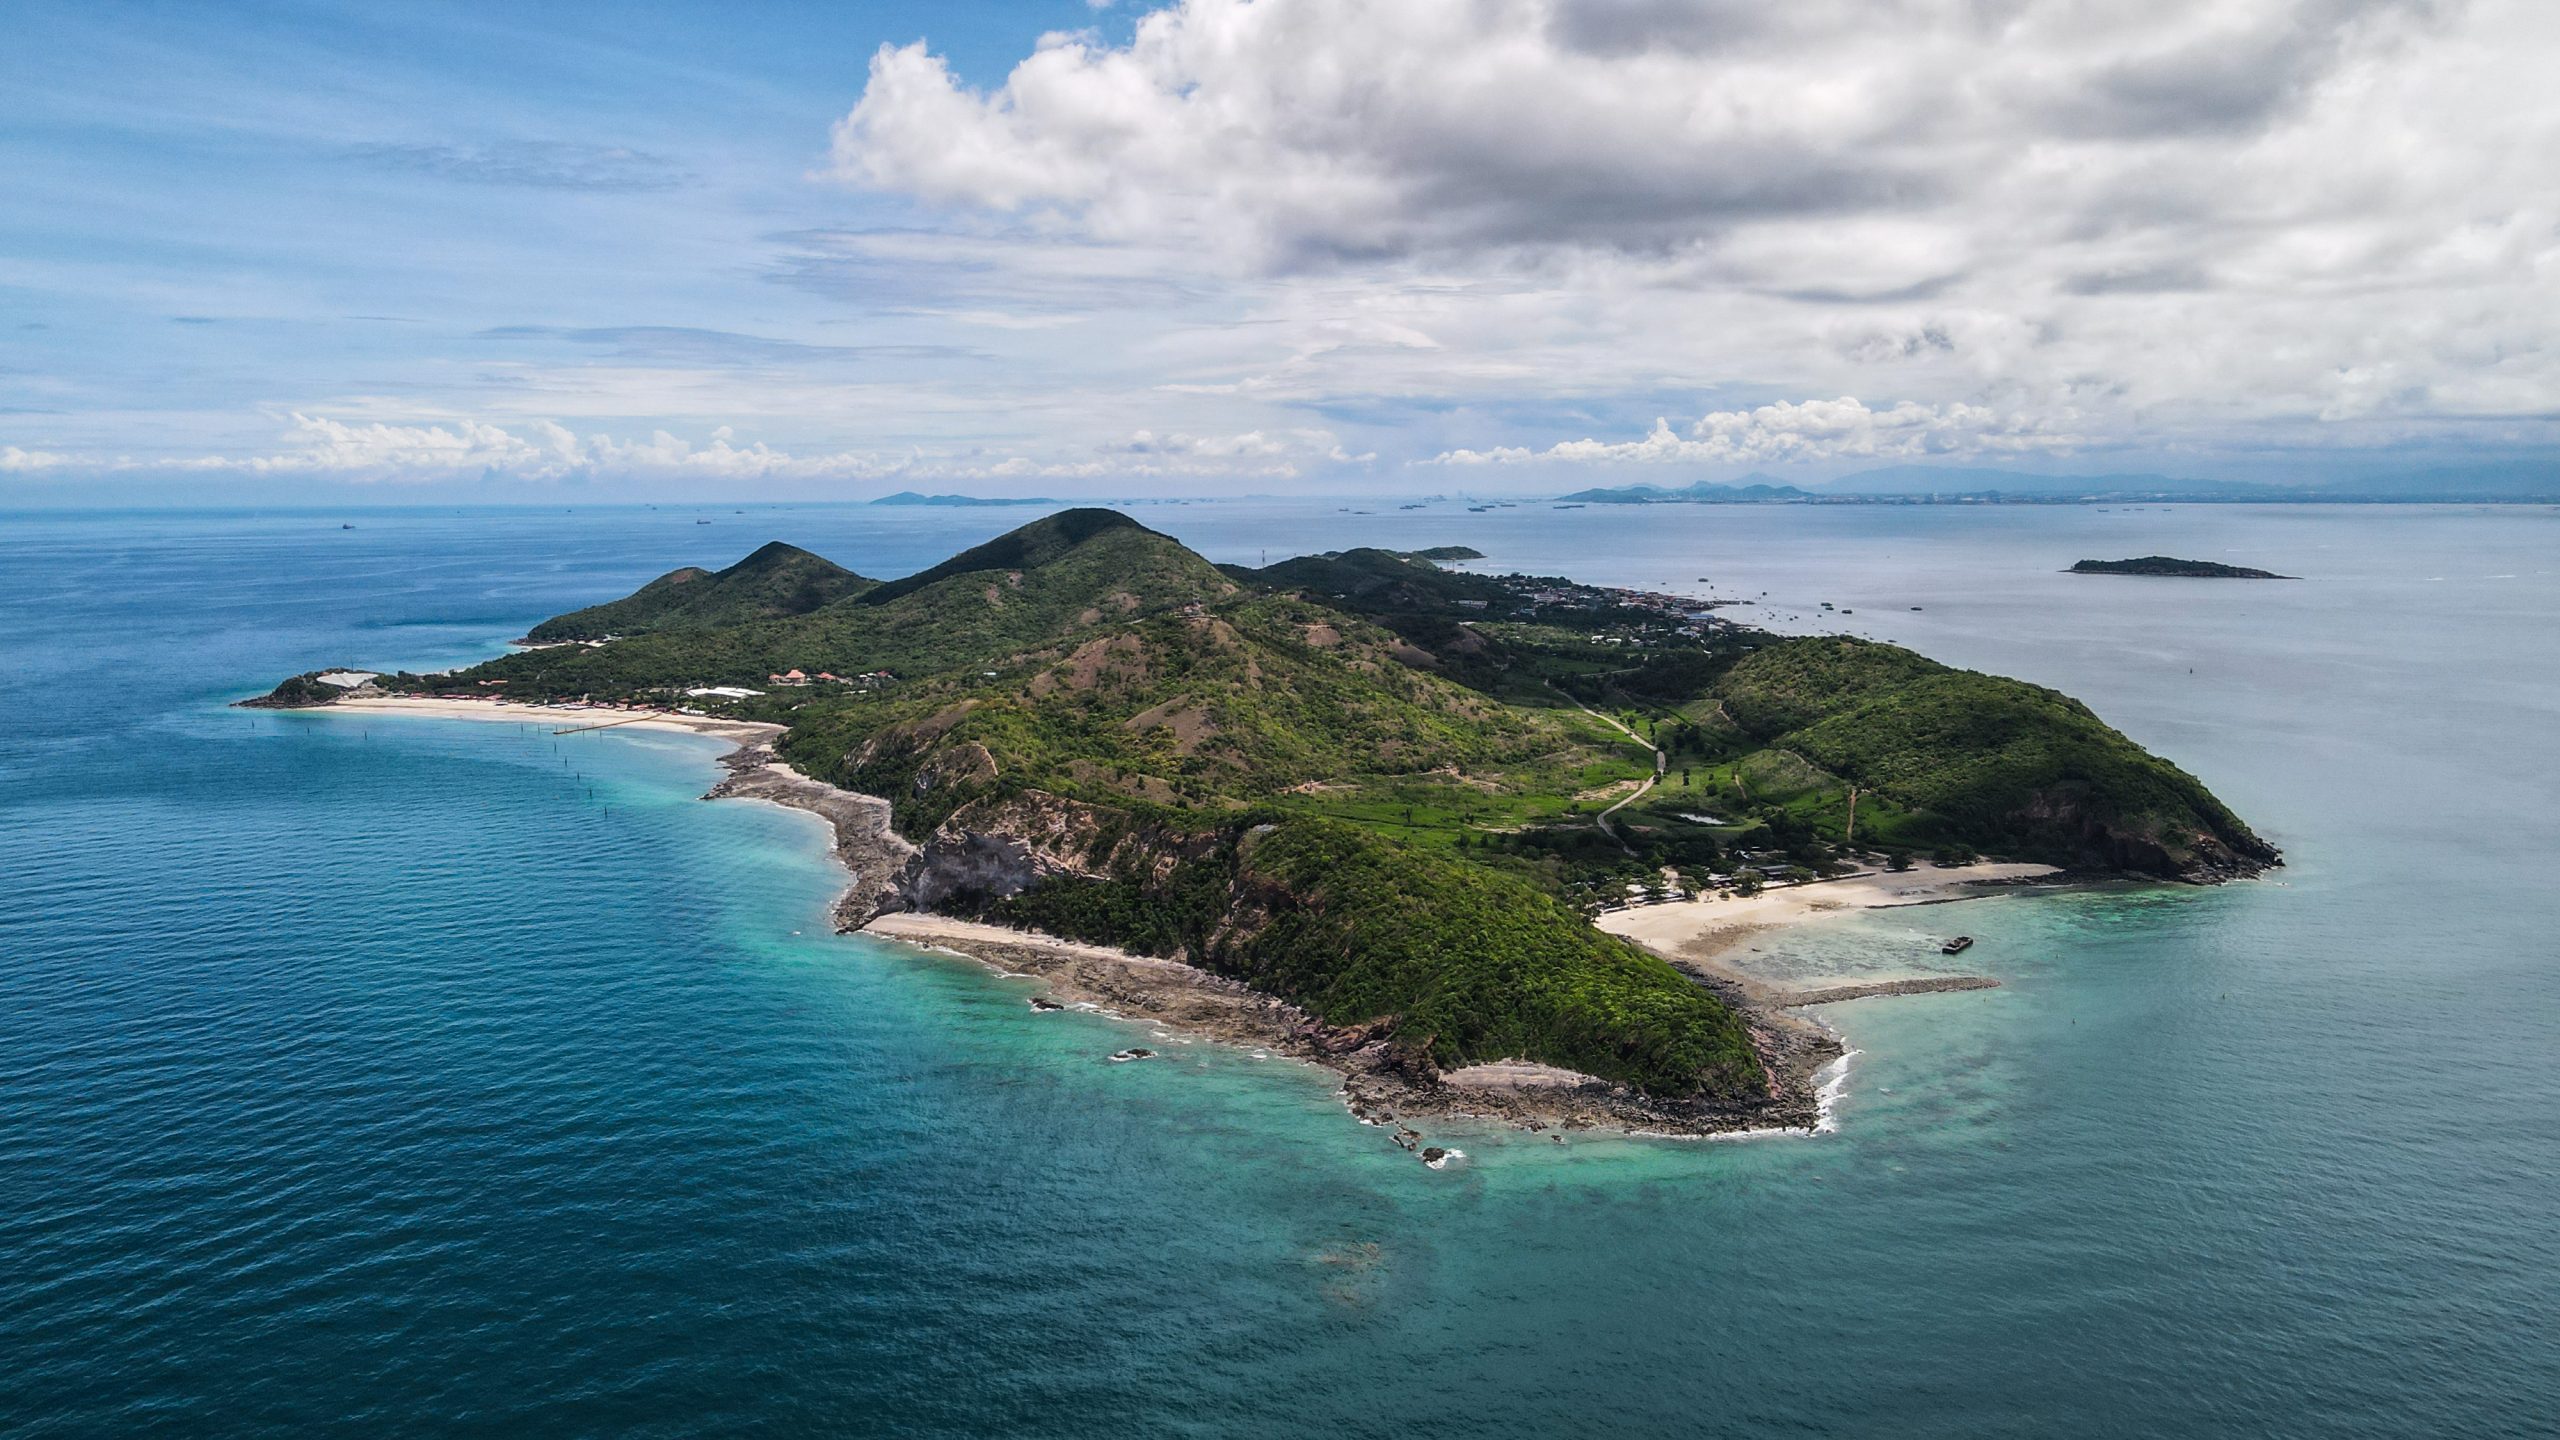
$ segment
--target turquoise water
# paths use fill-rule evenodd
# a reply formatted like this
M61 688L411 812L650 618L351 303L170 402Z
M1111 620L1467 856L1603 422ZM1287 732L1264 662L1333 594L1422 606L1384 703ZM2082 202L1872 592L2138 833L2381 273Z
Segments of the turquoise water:
M2560 516L2544 509L1516 511L1353 516L1329 506L1236 503L1137 512L1222 560L1357 543L1475 543L1502 563L1596 580L1766 590L1780 620L1833 600L1870 632L2066 689L2202 776L2290 853L2277 881L2205 892L2105 888L1807 928L1750 958L1787 976L1906 973L1938 963L1924 939L1957 913L2004 989L1831 1006L1857 1054L1832 1136L1690 1145L1441 1132L1469 1161L1435 1174L1347 1119L1320 1075L1204 1045L1112 1066L1132 1026L1027 1009L1025 981L825 931L835 878L804 815L694 799L717 775L707 741L411 719L253 715L222 703L312 663L441 664L482 656L536 618L779 535L880 575L912 569L1023 517L834 509L433 513L0 517L0 1127L0 1431L27 1435L468 1433L2546 1435L2560 1409L2560 885ZM2231 588L2057 576L2073 558L2158 552L2267 564L2305 581Z

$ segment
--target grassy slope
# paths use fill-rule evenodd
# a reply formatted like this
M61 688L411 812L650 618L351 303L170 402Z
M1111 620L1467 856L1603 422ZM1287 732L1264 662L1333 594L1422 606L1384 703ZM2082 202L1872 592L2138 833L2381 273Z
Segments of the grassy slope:
M2181 862L2224 852L2259 859L2272 852L2193 777L2138 747L2069 696L2018 681L1947 667L1895 646L1821 636L1770 646L1738 662L1714 687L1725 713L1756 739L1838 777L1945 818L1980 846L2067 863L2126 863L2143 844L2154 844Z
M979 569L936 568L929 584L907 580L872 588L808 613L755 619L716 628L640 634L596 650L509 656L468 672L469 678L505 678L515 685L555 692L625 692L649 687L707 684L763 685L766 675L791 669L852 674L885 669L910 679L923 679L1018 663L1016 657L1081 630L1089 631L1192 602L1220 598L1236 588L1212 566L1151 531L1112 515L1117 524L1090 529L1081 542L1055 548L1033 569L999 563ZM1080 513L1069 511L1023 528L1060 530Z
M1076 628L1047 646L1014 650L999 668L902 688L893 698L813 707L796 722L793 757L851 788L896 797L902 826L925 828L997 785L1031 786L1098 802L1138 801L1214 808L1266 798L1303 785L1498 763L1572 743L1566 731L1395 661L1391 636L1281 597L1237 596L1215 604ZM957 774L919 794L914 777L971 744L989 751L996 774L974 779Z

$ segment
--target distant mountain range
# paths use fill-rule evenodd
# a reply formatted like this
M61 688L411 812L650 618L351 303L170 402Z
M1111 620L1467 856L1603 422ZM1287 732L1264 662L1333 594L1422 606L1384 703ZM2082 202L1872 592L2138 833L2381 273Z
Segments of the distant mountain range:
M1810 493L1761 474L1754 474L1731 486L1702 481L1676 488L1651 485L1588 489L1558 497L1563 502L1614 504L1667 503L1749 503L1811 499Z
M2056 503L2121 500L2178 500L2265 503L2479 501L2560 502L2560 464L2521 462L2364 477L2322 478L2294 485L2172 477L2149 472L2074 476L2040 475L1985 468L1902 465L1857 472L1806 489L1757 472L1729 485L1702 481L1680 487L1647 484L1583 490L1557 497L1560 502L1611 504L1688 503L1857 503L1933 498Z
M978 507L1033 505L1056 505L1064 503L1048 497L978 497L956 494L928 495L913 491L903 491L876 499L870 504L896 506Z

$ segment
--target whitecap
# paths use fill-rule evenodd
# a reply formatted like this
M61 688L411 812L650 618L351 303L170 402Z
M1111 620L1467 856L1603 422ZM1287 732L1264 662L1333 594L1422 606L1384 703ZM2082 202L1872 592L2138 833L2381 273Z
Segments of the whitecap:
M1846 1090L1851 1060L1863 1052L1851 1049L1816 1073L1817 1120L1813 1130L1817 1133L1836 1133L1838 1127L1833 1115L1834 1107ZM1829 1078L1823 1078L1826 1071Z

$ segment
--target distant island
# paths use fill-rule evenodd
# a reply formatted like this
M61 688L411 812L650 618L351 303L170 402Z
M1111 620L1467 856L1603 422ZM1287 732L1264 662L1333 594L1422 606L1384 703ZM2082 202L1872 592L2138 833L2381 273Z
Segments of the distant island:
M2075 563L2066 573L2196 578L2252 579L2292 579L2268 571L2213 562L2180 559L2157 555L2113 561L2083 559Z
M892 506L981 507L1036 505L1053 505L1063 503L1047 497L977 497L958 494L928 495L913 491L903 491L868 502L874 505Z
M1702 481L1678 488L1649 485L1588 489L1559 496L1557 501L1587 504L1714 503L1762 503L1801 501L1815 498L1807 492L1763 474L1754 474L1731 486Z
M1486 558L1483 552L1464 545L1448 545L1401 552L1409 558L1434 563L1466 562Z
M1784 994L1731 972L1677 936L1640 945L1594 925L1708 912L1730 918L1830 875L1828 894L1962 897L1956 881L2073 869L2202 882L2252 874L2280 857L2200 783L2056 692L1850 637L1783 637L1722 621L1691 598L1525 575L1481 576L1376 548L1225 567L1115 511L1070 508L899 580L879 581L777 541L722 569L677 569L625 597L534 626L531 649L448 673L305 672L252 705L499 715L565 726L679 725L740 742L719 793L769 799L825 816L852 877L838 923L973 954L1050 987L1034 1007L1084 1003L1331 1066L1364 1119L1460 1114L1679 1133L1813 1125L1838 1039L1789 1008L1860 994L1990 984L1973 976ZM1708 905L1656 905L1690 894L1745 896Z
M1643 484L1584 490L1553 497L1564 505L1628 505L1632 504L1993 505L2363 503L2560 503L2560 466L2546 460L2394 474L2357 479L2335 477L2297 483L2211 479L2150 473L2050 475L1982 467L1911 464L1886 466L1793 485L1760 471L1726 483L1699 481L1684 485Z

